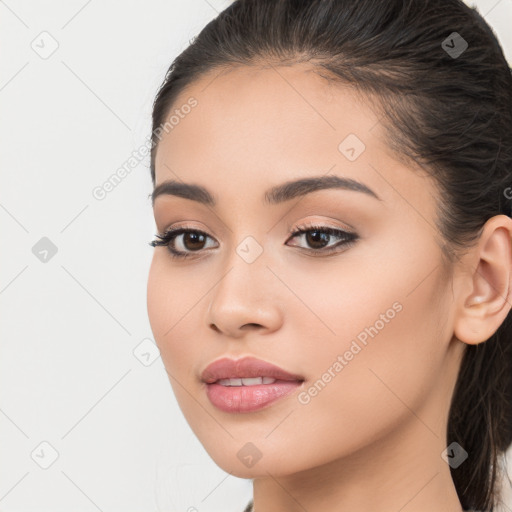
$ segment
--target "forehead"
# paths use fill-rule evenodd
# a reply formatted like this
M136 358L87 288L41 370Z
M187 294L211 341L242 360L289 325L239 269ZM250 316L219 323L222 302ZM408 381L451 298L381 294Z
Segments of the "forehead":
M215 69L194 82L180 93L168 114L179 120L168 133L164 133L156 151L155 166L156 186L168 179L199 183L214 191L221 197L230 190L246 198L275 184L311 175L334 174L363 181L373 189L388 188L378 195L385 196L393 193L392 181L399 181L407 194L420 192L426 185L417 181L419 176L396 159L384 139L384 130L378 115L355 89L343 84L330 82L315 72L309 64L288 66L240 67L224 70ZM356 159L347 157L347 145L355 145ZM196 102L194 108L183 108L192 99Z
M339 142L351 132L369 141L370 130L377 125L378 119L374 112L362 103L353 88L342 85L333 85L313 71L311 67L302 64L293 66L253 67L238 67L226 70L213 70L194 82L181 92L173 104L167 118L173 117L172 129L169 134L164 134L157 151L156 167L163 157L171 157L176 163L186 152L188 161L204 154L210 155L216 149L231 147L233 157L236 150L250 152L250 156L259 160L270 154L274 160L277 152L290 158L292 152L297 155L313 146L336 154ZM199 155L190 155L191 147L203 150ZM197 105L190 109L187 105L193 97Z

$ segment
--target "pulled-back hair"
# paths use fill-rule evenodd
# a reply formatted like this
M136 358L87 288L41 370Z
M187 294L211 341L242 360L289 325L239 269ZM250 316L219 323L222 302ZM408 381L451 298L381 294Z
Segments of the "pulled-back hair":
M348 85L372 100L384 126L387 143L401 159L418 164L432 176L439 189L436 225L442 241L442 253L447 264L452 264L477 241L487 220L498 214L511 215L512 179L512 71L494 34L477 10L457 0L237 0L213 19L171 64L154 102L151 162L151 176L155 186L155 157L160 131L178 95L188 86L207 72L242 66L289 65L308 61L318 74L333 82ZM503 469L504 453L512 441L512 318L511 312L494 334L483 343L466 346L450 408L446 437L447 443L458 442L468 453L468 459L451 473L461 504L465 509L494 510L500 499L499 480L507 475Z

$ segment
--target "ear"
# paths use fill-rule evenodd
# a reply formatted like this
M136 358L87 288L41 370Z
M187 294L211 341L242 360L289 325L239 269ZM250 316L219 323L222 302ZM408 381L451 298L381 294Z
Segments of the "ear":
M512 219L502 214L490 218L484 226L477 245L463 258L470 267L470 271L465 273L461 283L456 316L454 320L454 334L461 341L468 344L475 345L487 340L496 332L507 316L512 306Z

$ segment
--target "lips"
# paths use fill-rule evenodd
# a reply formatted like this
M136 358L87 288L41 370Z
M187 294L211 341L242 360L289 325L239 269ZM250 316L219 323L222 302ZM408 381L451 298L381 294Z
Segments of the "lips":
M299 375L290 373L281 368L262 360L251 357L246 357L236 360L225 358L219 359L211 364L202 372L201 377L205 385L206 396L215 407L226 413L251 413L266 408L292 394L301 388L305 378Z
M276 380L287 381L304 381L304 377L300 375L290 373L279 367L265 361L252 357L246 357L236 360L225 357L217 360L207 366L201 374L201 380L208 384L214 383L221 379L232 379L264 377L272 378Z

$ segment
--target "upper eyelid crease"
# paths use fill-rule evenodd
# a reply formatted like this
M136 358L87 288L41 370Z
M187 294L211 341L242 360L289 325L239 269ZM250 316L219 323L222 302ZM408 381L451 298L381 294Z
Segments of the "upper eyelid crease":
M336 188L363 193L380 201L383 201L375 192L366 185L353 179L330 175L332 176L325 176L306 178L287 182L283 184L275 186L265 192L263 202L267 205L276 205L290 200L319 190ZM157 186L150 195L153 206L156 198L162 195L172 195L192 200L213 208L217 205L217 201L214 196L205 187L194 184L189 184L173 180L166 180Z

